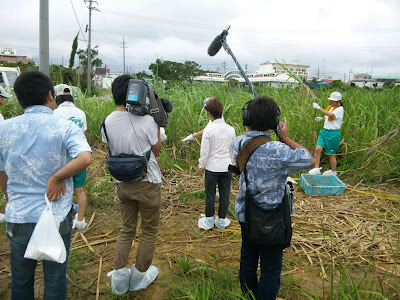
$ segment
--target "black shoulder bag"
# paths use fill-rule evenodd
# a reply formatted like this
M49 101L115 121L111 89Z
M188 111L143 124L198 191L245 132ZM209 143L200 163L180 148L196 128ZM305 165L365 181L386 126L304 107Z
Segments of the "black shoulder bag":
M289 247L290 245L292 234L291 218L290 213L291 211L289 201L290 196L287 190L285 191L285 195L281 203L275 209L264 209L255 201L248 188L248 179L246 167L248 159L257 148L263 144L270 141L266 136L260 136L253 139L244 146L240 151L237 158L239 169L244 172L244 175L246 184L245 207L245 222L248 235L248 242L252 245L260 249L279 250ZM243 154L239 157L242 152Z
M105 125L105 119L101 125L103 129L108 145L108 152L109 156L106 162L107 167L112 177L120 181L126 182L139 181L143 179L146 175L147 171L147 165L150 158L151 153L151 149L147 152L145 156L140 156L133 154L125 154L123 153L116 156L112 155L110 150L109 141Z

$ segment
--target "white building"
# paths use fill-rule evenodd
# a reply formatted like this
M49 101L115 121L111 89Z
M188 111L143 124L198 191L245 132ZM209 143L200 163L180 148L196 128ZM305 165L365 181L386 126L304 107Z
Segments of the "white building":
M308 69L311 67L308 65L298 65L299 61L295 60L292 64L287 64L273 63L267 62L259 65L259 68L256 74L261 74L265 77L272 76L270 77L275 76L281 74L285 74L290 75L290 72L291 73L297 76L304 81L308 79L309 74Z
M268 63L260 64L257 72L253 73L245 73L251 83L265 84L271 86L278 87L284 85L296 85L300 83L289 75L291 73L297 76L301 79L307 79L308 75L308 68L311 66L303 65L298 65L296 60L293 64L288 64ZM245 83L245 80L238 69L234 69L223 73L205 73L192 79L196 81L221 82L219 83L227 82L231 79L235 79L240 83Z
M3 62L9 62L13 63L20 62L27 63L31 61L32 61L31 57L24 55L22 55L18 54L16 49L10 48L0 48L0 63Z
M379 75L375 75L368 73L355 73L352 81L350 82L353 83L359 87L381 88L383 87L386 81L390 81L394 83L395 85L399 86L400 84L400 77L398 76L384 75L386 76Z

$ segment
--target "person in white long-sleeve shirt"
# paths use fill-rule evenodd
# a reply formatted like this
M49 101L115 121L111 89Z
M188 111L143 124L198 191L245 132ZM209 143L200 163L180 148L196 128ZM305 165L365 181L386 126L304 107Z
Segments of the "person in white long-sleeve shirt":
M199 172L205 173L205 187L206 193L205 216L200 218L198 224L199 228L209 230L215 226L220 229L224 229L231 223L226 217L228 209L232 174L228 169L229 164L233 164L232 146L236 136L235 129L226 123L222 117L223 111L223 106L221 102L218 98L212 98L207 101L206 110L211 121L204 130L202 137L199 164ZM218 186L220 196L219 201L218 215L214 220L215 206L216 186Z

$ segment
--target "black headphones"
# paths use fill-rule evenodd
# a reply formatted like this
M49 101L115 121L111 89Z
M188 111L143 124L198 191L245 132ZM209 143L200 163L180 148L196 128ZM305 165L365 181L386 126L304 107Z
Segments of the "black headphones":
M255 98L252 99L246 102L242 108L242 114L243 126L249 126L250 124L250 117L249 112L247 109L248 104L254 100ZM278 127L280 120L281 112L279 106L278 107L275 126L274 132L275 130L279 128Z

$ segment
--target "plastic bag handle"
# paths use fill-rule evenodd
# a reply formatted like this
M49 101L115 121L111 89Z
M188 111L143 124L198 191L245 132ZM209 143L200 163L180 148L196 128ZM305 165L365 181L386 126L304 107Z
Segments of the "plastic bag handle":
M46 204L52 215L53 215L53 212L52 207L53 203L49 201L48 196L47 198L47 193L45 193L45 200Z

